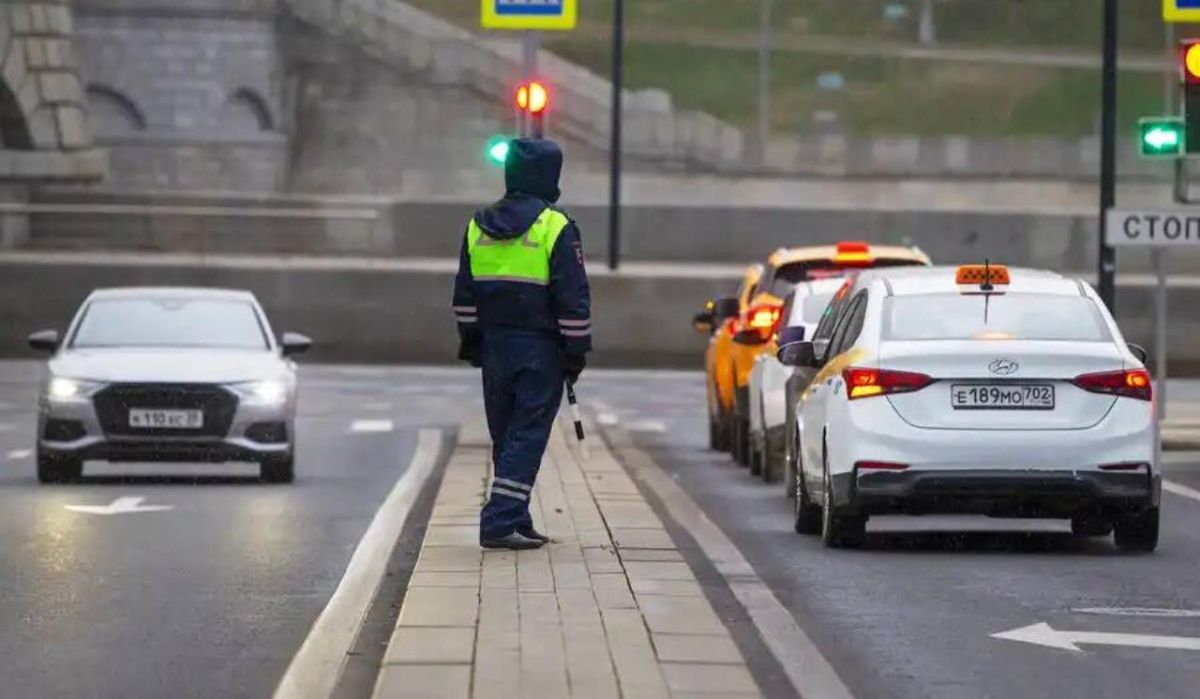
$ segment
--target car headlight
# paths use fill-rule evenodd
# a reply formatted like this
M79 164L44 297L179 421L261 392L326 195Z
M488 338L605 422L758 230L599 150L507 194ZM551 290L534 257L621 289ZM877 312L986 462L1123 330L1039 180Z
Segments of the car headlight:
M267 380L265 381L249 382L235 385L232 387L250 403L260 405L277 405L283 403L287 395L287 385L281 380Z
M89 395L103 386L101 383L63 377L54 377L49 381L46 391L47 395L53 400L68 400Z

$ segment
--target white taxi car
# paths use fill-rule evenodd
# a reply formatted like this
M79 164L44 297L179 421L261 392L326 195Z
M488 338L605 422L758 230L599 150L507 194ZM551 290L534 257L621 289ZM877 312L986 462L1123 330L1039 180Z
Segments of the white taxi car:
M1144 350L1126 343L1112 317L1089 284L1057 274L987 265L860 276L840 310L829 341L792 343L779 350L784 364L820 367L796 407L800 464L796 481L796 530L803 533L820 533L828 546L855 546L863 540L867 518L875 514L979 513L998 517L1069 518L1078 536L1104 536L1114 531L1118 548L1150 552L1158 543L1161 482L1155 455L1157 426Z
M749 384L749 431L751 471L769 482L775 480L783 473L786 441L786 385L793 372L793 368L784 366L773 351L757 356L751 372ZM811 338L833 296L846 281L839 277L799 283L787 296L781 312L778 339L780 343Z

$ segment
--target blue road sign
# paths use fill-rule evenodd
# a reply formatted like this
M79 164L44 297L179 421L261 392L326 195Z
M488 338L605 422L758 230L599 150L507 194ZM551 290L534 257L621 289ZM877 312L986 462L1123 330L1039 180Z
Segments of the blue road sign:
M577 0L482 0L481 24L484 28L493 29L534 30L568 30L576 27L577 9Z
M1200 23L1200 0L1163 0L1163 17L1167 22L1178 23Z

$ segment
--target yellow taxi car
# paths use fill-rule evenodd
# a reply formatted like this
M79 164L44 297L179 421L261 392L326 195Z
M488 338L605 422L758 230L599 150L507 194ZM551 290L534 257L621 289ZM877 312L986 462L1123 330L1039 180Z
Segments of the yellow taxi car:
M728 446L739 464L750 464L749 415L749 382L756 359L762 354L773 354L778 350L775 341L778 322L787 293L798 283L843 276L849 271L872 268L915 266L930 266L930 258L917 247L871 245L864 242L848 241L832 245L779 249L769 257L755 283L748 287L744 285L745 301L740 304L741 314L729 324L730 347L727 354L712 353L717 366L708 367L710 377L721 371L731 376L732 409L721 414L725 431L729 436ZM726 368L719 365L727 355L729 364Z
M725 451L730 448L732 434L730 429L734 404L734 383L732 354L734 350L733 335L737 332L736 325L764 272L763 265L751 265L744 271L736 297L722 298L709 301L702 312L695 317L694 326L697 332L709 334L709 343L706 351L705 360L710 449Z

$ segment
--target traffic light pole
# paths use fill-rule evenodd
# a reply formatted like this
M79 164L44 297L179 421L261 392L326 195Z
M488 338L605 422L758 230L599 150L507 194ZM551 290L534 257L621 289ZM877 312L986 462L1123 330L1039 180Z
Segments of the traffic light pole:
M624 0L614 0L612 62L611 79L612 89L611 112L609 230L609 240L608 261L610 270L617 270L620 263L620 217L621 197L622 117L624 26Z
M530 83L537 79L538 63L538 55L540 48L540 34L536 31L528 31L524 33L523 46L523 70L525 82ZM522 123L521 128L522 135L540 138L544 136L543 114L536 115L523 112L521 116Z
M1105 240L1105 223L1108 213L1115 206L1116 190L1116 131L1117 85L1118 21L1118 0L1104 0L1103 63L1101 131L1101 172L1100 211L1098 233L1098 284L1100 297L1111 311L1115 309L1115 251Z

